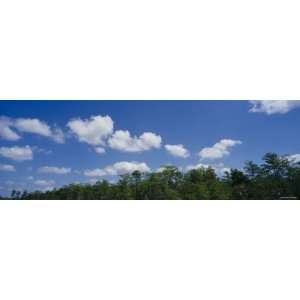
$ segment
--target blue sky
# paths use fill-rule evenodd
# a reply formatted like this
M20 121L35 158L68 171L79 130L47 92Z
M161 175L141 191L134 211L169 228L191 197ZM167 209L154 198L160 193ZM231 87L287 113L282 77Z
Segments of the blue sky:
M298 101L258 101L254 102L246 101L0 101L0 194L5 195L13 188L31 190L57 187L73 182L90 182L103 178L115 180L118 174L136 168L142 170L157 170L161 165L172 164L185 170L199 164L213 166L220 174L227 168L241 168L246 159L261 162L261 157L267 152L275 152L284 155L300 154L299 131L300 110Z

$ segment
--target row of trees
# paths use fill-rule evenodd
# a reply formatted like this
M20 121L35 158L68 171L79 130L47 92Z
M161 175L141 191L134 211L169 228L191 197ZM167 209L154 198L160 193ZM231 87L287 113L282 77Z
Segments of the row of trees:
M213 168L206 168L194 169L184 173L174 166L166 166L162 172L144 173L136 171L131 174L122 175L117 183L112 184L105 180L99 181L93 185L87 184L72 184L59 189L44 192L38 191L28 193L25 190L23 193L12 191L11 199L279 199L283 197L294 197L300 200L300 163L294 163L285 158L273 153L268 153L263 158L263 163L258 165L250 161L245 162L244 170L232 169L221 177L216 174Z

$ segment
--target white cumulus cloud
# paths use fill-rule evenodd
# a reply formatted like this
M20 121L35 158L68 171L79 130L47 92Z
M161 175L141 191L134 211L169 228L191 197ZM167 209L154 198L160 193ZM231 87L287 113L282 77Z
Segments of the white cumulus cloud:
M15 172L16 171L14 166L12 165L4 164L0 164L0 171L1 171Z
M53 180L38 180L34 181L34 184L38 186L44 187L47 186L45 187L50 187L54 185L55 183L55 181Z
M56 127L52 130L52 138L56 143L60 143L61 144L65 143L65 137L63 132L60 128Z
M89 119L80 119L80 118L69 121L67 125L80 142L84 142L93 145L105 145L105 138L112 134L113 130L113 120L108 116L103 116L99 115L97 116L93 116Z
M98 169L89 170L85 170L84 173L85 176L90 177L97 177L106 176L107 174L105 170L103 169L98 168Z
M35 118L31 119L32 118L21 118L15 119L4 117L0 117L0 136L4 139L14 141L18 140L22 137L18 133L13 130L16 130L21 133L28 133L40 135L46 137L53 139L56 143L64 143L64 135L61 129L57 128L51 129L49 125L45 122Z
M47 137L51 136L51 130L49 126L44 122L39 120L40 119L27 119L21 118L15 120L14 127L18 129L20 132L24 132L37 134L42 135Z
M142 162L138 162L132 161L134 162L121 161L123 162L118 162L114 164L101 169L86 170L84 173L85 176L92 177L111 176L120 175L128 173L131 173L135 171L145 172L149 172L151 170L150 169L146 163Z
M55 181L53 180L35 180L34 183L38 188L39 190L43 192L50 191L54 189Z
M165 149L172 155L178 157L185 158L189 157L189 152L182 144L172 145L167 144L166 146L165 144Z
M90 178L88 182L91 184L96 184L97 183L99 179L95 178L91 178L91 180Z
M105 153L105 149L101 147L95 147L95 152L99 154L104 154Z
M152 147L157 149L161 147L162 140L160 136L155 134L151 132L146 132L138 137L134 136L132 137L128 131L118 130L109 138L108 143L111 148L124 152L140 152L150 150Z
M300 154L292 154L294 155L290 155L286 157L289 161L293 163L297 163L300 162Z
M203 168L206 169L212 166L208 165L208 164L197 163L199 164L192 165L188 165L185 169L186 171L190 171L190 170Z
M166 164L168 165L163 165L156 170L157 174L158 173L165 171L167 168L168 167L173 167L173 165L170 165ZM176 166L179 171L181 171L184 169L182 167L178 166Z
M26 145L28 146L22 147L17 146L11 147L0 147L0 155L6 158L13 159L11 160L19 161L32 160L33 158L33 152L30 146Z
M294 100L296 101L290 100L253 100L249 102L253 105L252 106L249 112L260 113L264 113L268 115L275 114L284 114L298 107L300 107L300 100Z
M42 166L44 167L40 167L38 170L39 173L44 173L61 174L67 174L71 172L71 168L58 167L52 166Z
M9 118L5 117L0 117L0 137L6 140L12 141L16 141L20 139L21 137L16 132L11 129L11 127L13 124L13 123Z
M211 147L206 147L202 149L199 153L200 158L203 159L208 159L212 160L216 159L220 159L230 154L229 149L237 145L242 144L242 142L238 140L224 139L222 139Z

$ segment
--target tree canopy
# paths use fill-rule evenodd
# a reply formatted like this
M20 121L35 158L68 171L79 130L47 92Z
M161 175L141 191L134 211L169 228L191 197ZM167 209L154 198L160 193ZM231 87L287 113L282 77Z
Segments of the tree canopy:
M183 172L174 166L163 166L162 171L142 173L136 170L131 174L121 175L117 183L111 183L106 180L101 180L93 184L73 184L49 191L22 192L13 190L11 194L11 199L127 199L229 199L278 199L288 197L294 197L300 200L300 163L295 163L289 160L284 156L280 156L274 153L267 153L263 158L263 163L258 165L251 161L246 162L243 170L235 169L225 172L222 176L218 176L213 168L201 168Z

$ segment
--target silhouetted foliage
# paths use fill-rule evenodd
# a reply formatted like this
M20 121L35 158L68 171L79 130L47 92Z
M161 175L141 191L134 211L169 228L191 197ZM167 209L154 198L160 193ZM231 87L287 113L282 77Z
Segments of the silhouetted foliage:
M131 174L127 174L120 176L119 181L113 184L105 180L99 181L92 185L88 184L72 184L59 189L44 192L38 191L30 192L24 191L21 195L21 192L13 190L11 194L11 199L279 199L282 197L295 197L300 200L300 164L291 162L285 158L273 153L267 153L263 158L263 163L258 165L250 161L246 161L244 170L232 169L221 177L216 174L213 168L204 168L194 169L185 173L180 171L177 167L171 166L165 166L161 172L143 173L136 171Z

